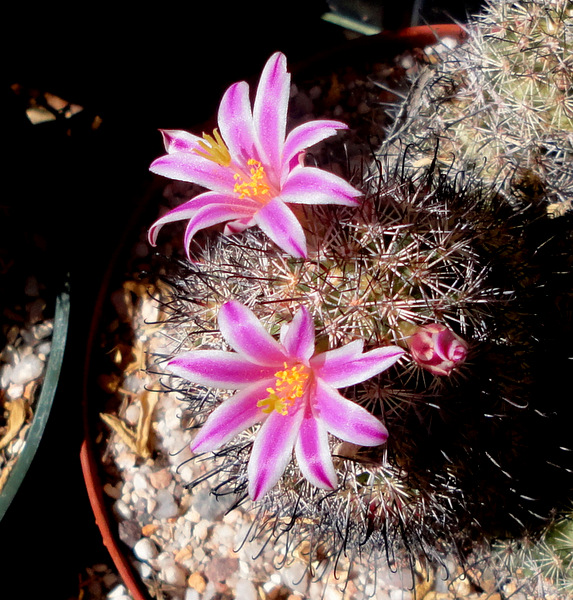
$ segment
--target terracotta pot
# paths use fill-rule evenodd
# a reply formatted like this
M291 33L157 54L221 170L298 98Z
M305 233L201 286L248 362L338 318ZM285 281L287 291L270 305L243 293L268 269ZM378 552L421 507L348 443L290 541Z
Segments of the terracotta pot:
M108 502L104 496L100 475L101 469L99 458L96 454L90 418L97 419L96 412L91 404L90 393L91 370L95 347L96 338L104 304L108 297L114 266L118 266L118 253L109 269L100 291L90 331L85 359L83 394L85 438L81 448L81 461L84 478L94 515L105 545L120 575L135 600L150 600L150 595L129 558L129 551L119 538L117 523L108 506ZM294 65L290 70L294 75L311 72L318 66L327 68L330 61L345 61L349 64L364 57L381 60L393 57L408 49L421 48L434 43L439 39L449 36L461 41L466 38L465 31L460 26L451 24L411 27L393 32L386 32L373 36L357 39L339 48L332 49L301 63ZM141 219L141 212L132 220L132 228L136 226L137 218Z

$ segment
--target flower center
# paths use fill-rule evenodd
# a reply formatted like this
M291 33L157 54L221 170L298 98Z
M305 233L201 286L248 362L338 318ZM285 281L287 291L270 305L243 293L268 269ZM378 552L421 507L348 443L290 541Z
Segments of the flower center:
M297 399L303 396L310 373L309 368L301 364L288 368L285 362L284 370L278 371L274 374L276 378L275 388L266 388L270 395L257 403L258 407L262 408L264 413L270 413L274 410L283 415L287 415L289 410L295 403Z
M247 164L250 168L249 174L246 178L240 173L235 173L234 178L237 182L234 186L234 191L239 194L241 199L246 197L262 201L266 200L270 192L270 186L268 185L264 168L259 161L252 159L248 159Z
M231 162L231 157L229 151L217 129L213 130L213 136L203 133L203 140L197 141L203 150L195 149L194 152L199 155L225 167L229 166Z

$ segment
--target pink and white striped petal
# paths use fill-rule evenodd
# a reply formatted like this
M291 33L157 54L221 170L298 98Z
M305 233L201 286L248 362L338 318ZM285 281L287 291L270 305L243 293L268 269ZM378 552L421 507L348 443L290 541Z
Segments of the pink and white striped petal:
M287 178L281 191L281 199L287 203L316 204L334 204L350 206L357 206L359 202L358 197L363 194L347 182L334 174L314 167L301 167L293 169Z
M339 370L343 370L345 365L349 362L354 360L362 354L364 343L363 339L357 339L343 346L317 354L310 359L310 366L318 377L321 377L323 371L328 374L330 372L335 372Z
M276 52L269 59L264 66L258 86L253 107L253 117L259 151L263 164L270 166L270 171L279 176L281 171L283 146L285 141L287 114L290 91L290 75L287 71L286 64L286 57L281 52Z
M219 329L224 338L232 348L247 360L258 365L272 367L276 370L282 367L284 362L288 357L280 343L268 332L250 309L237 301L232 300L225 303L220 309L218 316Z
M158 158L151 163L150 172L172 179L194 183L215 192L233 194L235 182L234 173L231 169L193 152L175 152Z
M201 230L214 225L238 218L252 217L253 212L253 208L240 200L230 199L229 203L223 204L215 203L204 206L195 212L188 222L184 236L184 246L188 251L192 240L196 233Z
M378 419L361 406L345 398L336 390L332 388L318 378L315 383L315 412L327 430L341 440L363 446L376 446L384 443L388 437L387 429Z
M262 207L254 216L254 220L261 230L278 246L293 257L298 258L306 258L307 254L306 238L302 227L293 212L279 197L275 197Z
M193 350L171 359L167 364L167 368L170 372L196 384L225 389L240 389L262 379L272 378L276 367L268 367L253 363L237 353L227 352L219 350Z
M357 384L378 374L390 367L404 354L404 350L396 346L384 346L353 357L349 356L345 363L341 360L344 355L342 352L334 357L327 352L318 355L311 359L311 365L315 370L316 375L333 388L341 388Z
M190 447L191 451L197 453L213 451L230 441L237 435L244 430L263 420L266 416L256 404L268 395L266 388L271 384L273 380L263 380L242 390L223 402L212 412L191 443Z
M289 356L290 357L306 365L314 353L315 347L315 336L314 323L311 314L305 306L301 306L294 316L291 322L281 330L281 342Z
M169 154L181 152L191 152L202 149L199 142L203 139L189 132L181 130L159 130L162 135L165 148Z
M310 406L307 406L300 428L295 447L295 452L298 464L302 474L310 483L319 488L332 489L337 486L337 478L330 451L327 431L321 420L313 415Z
M290 131L286 138L282 155L282 174L284 178L288 173L290 162L297 154L327 138L335 135L338 130L348 129L347 125L341 122L330 120L314 120L301 124Z
M212 205L229 206L229 205L238 206L239 213L249 212L253 202L248 199L241 200L235 197L215 192L206 192L195 197L181 205L173 209L155 221L149 230L148 237L150 244L154 246L156 245L159 231L165 224L182 220L191 219L199 210L206 206Z
M249 159L257 159L257 154L255 142L255 132L249 93L249 85L245 82L238 82L229 87L222 98L218 114L218 123L221 135L227 146L230 154L234 161L239 164L246 164Z
M256 500L265 495L280 479L292 457L292 452L299 430L303 415L303 410L298 410L295 414L283 415L275 411L270 413L257 434L252 450L247 471L249 481L248 488L251 499Z

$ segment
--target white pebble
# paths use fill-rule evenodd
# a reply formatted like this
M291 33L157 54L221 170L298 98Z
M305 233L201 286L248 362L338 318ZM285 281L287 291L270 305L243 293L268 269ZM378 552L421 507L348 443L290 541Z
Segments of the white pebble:
M11 384L8 388L6 393L8 398L11 400L14 400L20 398L24 395L24 386L21 384Z
M37 345L36 350L37 355L43 360L45 360L50 353L51 351L51 345L52 345L50 341L44 341Z
M44 362L35 355L31 354L26 356L15 365L12 371L11 376L12 383L19 384L25 384L37 378L42 374L44 366Z
M171 492L166 489L158 491L156 496L157 506L153 512L154 516L160 519L166 519L177 516L178 512L178 507Z
M148 483L147 479L142 473L138 472L134 475L133 482L134 489L139 491L148 489Z
M154 573L154 572L153 568L149 565L145 563L138 563L138 570L140 574L143 579L148 579L152 577Z
M175 564L171 564L164 567L162 571L165 582L171 585L182 587L186 585L186 576L185 572L182 568Z
M117 515L121 518L127 520L133 516L133 512L131 508L123 500L119 499L114 505L114 509Z
M130 596L127 590L123 584L119 584L115 587L108 593L107 598L111 600L129 600Z
M147 561L152 559L156 557L158 553L157 547L150 539L146 538L141 538L135 545L133 549L134 554L141 560Z
M236 592L235 594L236 598L240 598L242 600L257 600L258 598L257 590L254 584L249 580L240 578L236 585Z
M126 408L125 413L125 419L130 425L134 425L138 422L141 409L138 404L131 404Z

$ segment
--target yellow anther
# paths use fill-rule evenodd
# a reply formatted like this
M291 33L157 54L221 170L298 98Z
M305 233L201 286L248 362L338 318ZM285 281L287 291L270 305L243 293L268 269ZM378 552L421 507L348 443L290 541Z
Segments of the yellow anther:
M303 396L310 373L308 368L303 365L296 365L289 368L285 362L284 370L278 371L274 374L276 378L275 384L275 388L267 388L269 396L259 401L256 405L266 413L270 413L274 410L283 415L287 415L289 410L295 403L297 399Z
M203 137L205 141L201 140L198 142L203 150L194 149L195 153L216 163L226 167L230 166L231 160L230 153L217 129L213 131L213 136L203 133Z
M233 176L237 182L234 186L234 191L240 195L240 199L246 197L259 199L260 196L267 196L270 192L270 188L266 181L266 177L264 169L260 162L254 159L249 159L246 165L250 166L250 178L246 181L243 175L238 173Z

